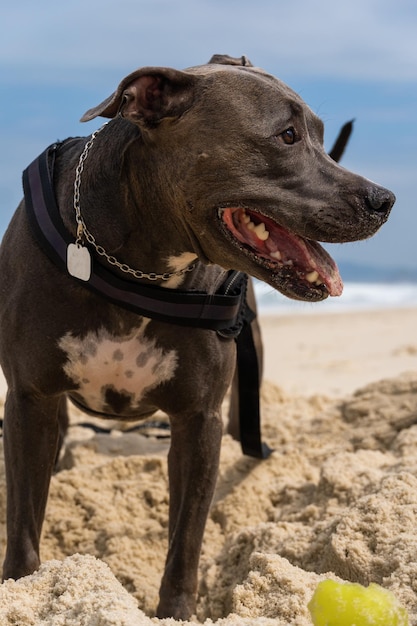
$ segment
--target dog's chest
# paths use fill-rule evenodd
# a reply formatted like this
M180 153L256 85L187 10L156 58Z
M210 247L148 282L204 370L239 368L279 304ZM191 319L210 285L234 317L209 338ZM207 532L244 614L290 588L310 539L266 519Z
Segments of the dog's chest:
M64 366L65 375L74 383L74 394L77 400L90 410L110 415L133 416L148 392L173 377L177 366L177 353L173 350L167 351L157 345L156 340L145 336L147 321L141 327L124 336L116 336L103 329L89 333L80 338L68 333L60 339L59 346L67 356Z

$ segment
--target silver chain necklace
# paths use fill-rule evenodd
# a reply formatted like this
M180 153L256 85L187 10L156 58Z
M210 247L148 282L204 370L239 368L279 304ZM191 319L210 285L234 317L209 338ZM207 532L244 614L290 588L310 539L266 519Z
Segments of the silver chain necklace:
M80 192L81 176L83 172L85 162L96 137L110 121L108 121L91 135L90 139L86 143L84 148L80 156L75 175L73 205L75 212L77 227L77 235L75 244L70 244L68 252L68 269L71 274L83 280L88 280L91 272L91 261L88 250L83 245L84 238L91 245L100 256L104 257L109 264L118 268L123 272L131 275L137 279L147 279L152 281L161 280L166 281L175 276L181 276L195 268L195 264L190 265L183 269L170 273L167 272L160 274L153 272L148 273L132 268L128 265L119 261L113 256L108 254L102 246L98 245L94 237L88 229L81 214L80 203ZM80 270L80 264L84 267ZM84 269L87 264L88 268Z

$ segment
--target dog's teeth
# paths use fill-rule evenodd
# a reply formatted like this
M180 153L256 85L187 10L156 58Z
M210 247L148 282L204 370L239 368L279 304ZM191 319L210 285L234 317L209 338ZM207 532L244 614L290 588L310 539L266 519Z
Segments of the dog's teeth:
M282 259L282 256L279 250L277 250L273 252L270 252L270 256L275 259L280 260Z
M251 231L254 231L256 227L254 223L250 219L248 223L247 221L247 229Z
M254 229L254 231L259 239L263 241L266 241L269 237L269 231L266 230L264 222L260 222Z
M312 283L316 283L319 277L318 271L314 270L308 273L307 273L305 277L308 282Z
M245 224L249 224L251 221L250 217L245 212L241 217L241 221Z

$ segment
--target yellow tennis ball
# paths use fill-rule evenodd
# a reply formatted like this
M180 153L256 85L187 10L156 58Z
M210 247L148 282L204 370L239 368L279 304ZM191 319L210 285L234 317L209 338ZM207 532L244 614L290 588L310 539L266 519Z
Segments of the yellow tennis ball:
M328 579L319 583L308 606L314 626L409 626L408 615L406 609L402 607L392 592L372 582L367 588L355 583L341 583Z

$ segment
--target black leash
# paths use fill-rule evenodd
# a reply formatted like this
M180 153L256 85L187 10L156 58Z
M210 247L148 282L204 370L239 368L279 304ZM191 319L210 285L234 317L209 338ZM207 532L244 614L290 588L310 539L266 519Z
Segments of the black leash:
M237 364L239 380L239 409L241 444L244 454L265 459L271 451L261 440L259 401L259 374L257 357L252 335L251 322L255 316L246 303L247 274L231 270L219 290L214 294L198 291L185 291L145 285L117 275L94 258L90 280L84 281L71 277L79 284L121 307L150 318L179 325L214 330L224 337L234 338L237 343ZM67 275L67 246L74 243L74 238L67 230L60 215L56 202L53 184L53 167L56 153L66 142L52 144L23 171L23 183L26 209L32 230L38 242L49 258Z

